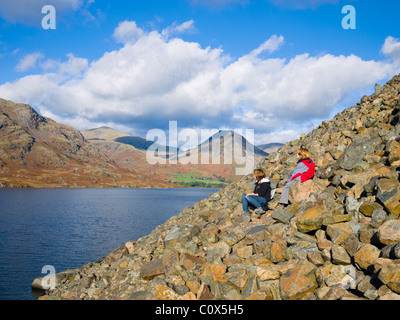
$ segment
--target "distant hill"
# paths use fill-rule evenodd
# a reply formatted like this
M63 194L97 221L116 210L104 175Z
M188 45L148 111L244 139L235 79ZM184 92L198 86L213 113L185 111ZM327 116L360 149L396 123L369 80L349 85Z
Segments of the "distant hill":
M100 141L117 142L123 144L132 146L136 149L140 150L145 151L151 146L155 144L155 141L150 141L138 136L131 136L128 134L120 132L114 129L109 127L103 126L103 127L84 130L82 132L86 139L90 141ZM176 154L180 150L176 148L171 148L167 146L166 149L166 154L160 154L161 157L168 158L170 152L171 153Z
M266 144L263 144L256 147L258 148L269 154L273 153L279 150L284 144L280 143L270 143Z
M124 137L120 137L114 140L118 142L125 144L131 145L140 150L147 151L150 146L157 146L155 142L147 140L143 138L136 136L126 136ZM166 154L160 154L158 155L163 157L168 158L170 154L175 154L179 152L179 148L177 148L166 146Z

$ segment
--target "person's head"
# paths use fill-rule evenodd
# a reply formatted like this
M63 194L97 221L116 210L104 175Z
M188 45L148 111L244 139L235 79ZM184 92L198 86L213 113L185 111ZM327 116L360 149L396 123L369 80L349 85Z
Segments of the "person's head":
M298 155L299 159L305 159L310 158L311 155L309 150L305 148L300 148L298 152Z
M262 179L266 177L266 176L265 172L261 169L255 169L253 172L255 177L257 181L261 181Z

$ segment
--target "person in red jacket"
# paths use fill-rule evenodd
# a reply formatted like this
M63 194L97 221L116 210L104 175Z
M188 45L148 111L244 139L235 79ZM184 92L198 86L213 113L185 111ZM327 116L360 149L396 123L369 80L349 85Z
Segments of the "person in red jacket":
M280 204L287 206L289 201L289 193L290 187L294 184L298 182L302 183L313 178L315 173L315 166L314 162L310 158L310 151L304 148L300 148L298 152L297 156L299 160L295 168L291 173L289 177L287 178L281 194Z

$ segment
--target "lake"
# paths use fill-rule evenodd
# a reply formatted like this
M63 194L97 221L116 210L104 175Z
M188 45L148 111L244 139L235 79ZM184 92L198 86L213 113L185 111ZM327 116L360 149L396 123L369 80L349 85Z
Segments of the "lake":
M53 266L57 273L70 269L79 268L88 263L100 260L114 249L129 241L133 241L148 234L171 217L180 213L184 207L192 205L220 189L204 189L200 188L184 189L90 189L0 189L0 300L35 300L31 290L32 281L36 278L48 275L41 269L47 265Z

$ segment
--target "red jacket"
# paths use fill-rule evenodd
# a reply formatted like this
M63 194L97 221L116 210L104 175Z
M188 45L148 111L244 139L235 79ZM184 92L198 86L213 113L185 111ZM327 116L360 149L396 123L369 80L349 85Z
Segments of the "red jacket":
M298 161L296 168L292 171L291 175L288 179L288 181L292 181L297 178L300 177L300 181L303 182L313 178L315 173L315 165L313 161L311 159L307 158L308 159L303 159Z

